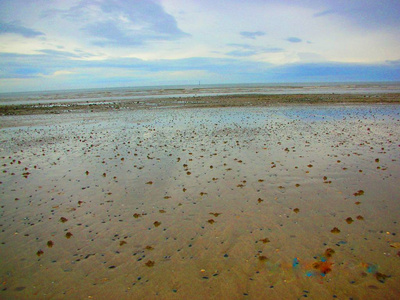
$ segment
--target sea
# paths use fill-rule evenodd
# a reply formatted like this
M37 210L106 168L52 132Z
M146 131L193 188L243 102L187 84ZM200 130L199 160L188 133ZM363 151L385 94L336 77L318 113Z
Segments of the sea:
M118 101L142 100L158 98L172 98L187 97L254 94L333 94L366 94L389 93L400 93L400 82L358 82L348 83L286 83L242 84L211 84L179 85L151 86L131 87L94 88L86 89L62 90L5 93L0 93L0 105L17 105L40 104L63 103L73 103L80 102L88 104L97 103L108 103Z

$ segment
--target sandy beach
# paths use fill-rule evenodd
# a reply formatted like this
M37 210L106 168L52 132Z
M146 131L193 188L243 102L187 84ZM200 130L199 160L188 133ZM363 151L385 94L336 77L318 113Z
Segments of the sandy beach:
M0 265L2 285L0 295L1 299L299 299L305 297L313 299L398 299L400 271L400 94L366 95L234 95L215 97L186 97L137 101L114 101L110 103L64 103L0 106L0 155L1 159L0 192Z

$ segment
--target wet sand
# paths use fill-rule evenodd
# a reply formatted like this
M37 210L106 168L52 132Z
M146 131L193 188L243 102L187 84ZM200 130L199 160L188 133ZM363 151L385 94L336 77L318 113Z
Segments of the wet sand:
M217 107L270 106L278 106L296 104L310 105L319 104L338 104L361 103L400 103L400 93L387 93L365 94L359 92L354 94L250 94L246 95L240 94L235 95L213 96L188 96L157 98L125 99L112 101L104 100L93 100L83 101L84 97L79 101L69 100L66 102L57 100L56 94L51 94L55 100L44 98L41 104L40 97L34 99L32 104L4 105L0 103L0 115L20 115L43 114L56 114L76 112L98 112L114 110L130 110L143 109L166 108L184 108Z
M255 299L295 299L306 297L313 299L398 299L400 294L399 278L400 274L400 190L400 106L395 103L363 103L344 97L332 104L315 100L307 102L288 96L276 97L274 102L253 102L245 97L235 106L225 99L210 99L210 103L197 102L190 105L158 100L157 105L129 108L126 101L119 103L119 107L95 107L21 110L13 115L0 117L1 197L0 220L0 265L2 284L0 298L11 299Z

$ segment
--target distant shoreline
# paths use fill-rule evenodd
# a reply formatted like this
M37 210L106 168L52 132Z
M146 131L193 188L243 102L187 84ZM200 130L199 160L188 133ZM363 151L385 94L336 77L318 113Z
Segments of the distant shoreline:
M0 115L58 114L66 113L83 112L89 113L92 112L109 111L164 108L177 108L223 107L270 106L275 106L295 104L302 105L308 105L321 104L325 105L334 104L352 104L359 103L372 104L383 103L400 104L400 93L368 93L362 94L336 93L334 94L248 94L239 94L207 96L188 96L159 98L127 99L107 101L95 101L59 102L43 103L12 105L0 105Z

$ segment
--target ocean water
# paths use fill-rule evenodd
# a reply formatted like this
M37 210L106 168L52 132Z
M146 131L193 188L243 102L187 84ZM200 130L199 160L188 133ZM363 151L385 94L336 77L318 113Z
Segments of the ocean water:
M0 105L43 104L80 102L89 104L95 102L102 102L107 103L117 101L144 100L148 99L161 98L212 96L238 94L327 94L336 93L363 94L386 93L400 93L400 82L371 82L369 83L292 83L270 84L203 84L193 85L159 86L113 88L85 89L34 92L0 93Z

